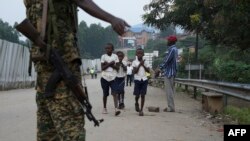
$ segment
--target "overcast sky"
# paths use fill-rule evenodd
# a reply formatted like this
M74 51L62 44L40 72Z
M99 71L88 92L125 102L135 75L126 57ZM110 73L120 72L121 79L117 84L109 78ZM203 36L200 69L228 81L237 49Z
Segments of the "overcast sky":
M103 9L108 12L113 14L113 15L121 18L125 20L131 25L133 25L138 24L143 22L141 18L141 17L144 13L143 8L144 5L148 4L152 0L92 0ZM1 0L0 5L0 18L4 21L8 22L11 26L12 25L16 22L20 22L26 17L25 12L25 8L23 2L23 0ZM79 12L78 18L79 16L79 22L83 20L89 25L89 24L94 23L101 23L102 26L108 26L109 24L107 23L90 16L83 11L81 9Z

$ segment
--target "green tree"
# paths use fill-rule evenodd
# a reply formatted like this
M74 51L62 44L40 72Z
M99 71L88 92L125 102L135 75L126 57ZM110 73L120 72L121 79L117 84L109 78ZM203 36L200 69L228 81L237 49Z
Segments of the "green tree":
M114 32L111 26L109 26L105 28L103 27L99 24L92 24L88 27L86 23L87 22L81 21L78 28L78 42L80 49L81 57L84 58L92 59L95 58L100 58L101 56L104 52L104 48L105 44L110 42L110 43L114 44L115 48L117 48L119 42L118 41L118 37L117 33Z
M91 24L87 31L87 36L85 37L87 44L86 48L86 52L90 53L94 58L100 58L101 54L103 54L104 50L103 45L104 47L105 42L104 35L104 28L99 24Z
M219 80L232 82L236 82L249 83L250 77L250 67L249 60L248 60L250 57L250 49L249 49L242 51L241 49L237 48L236 48L229 50L225 47L217 47L216 50L216 57L214 60L212 65L214 69L216 72L216 76Z
M248 0L195 0L191 1L185 0L154 0L149 4L144 7L145 12L146 12L143 16L145 23L159 28L164 29L170 25L179 25L186 30L191 31L196 31L202 35L205 38L211 41L216 44L220 44L225 45L228 47L237 47L243 49L249 48L250 41L248 38L250 35L250 30L245 30L250 28L249 20L250 18L250 4Z
M163 38L167 37L167 36L176 34L175 26L171 25L173 26L170 26L165 29L160 31L160 37Z
M85 38L87 35L87 30L88 28L86 22L82 21L81 21L78 27L78 34L77 32L78 40L78 44L80 51L81 57L84 58L91 58L91 54L90 56L86 51L87 44Z
M11 42L18 43L19 43L19 38L20 34L11 26L10 27L9 23L2 21L2 19L0 19L0 39L6 40ZM17 24L16 22L15 25Z
M119 41L117 33L113 30L111 26L107 26L109 27L106 27L104 33L105 40L106 42L110 42L116 47L114 48L119 48Z

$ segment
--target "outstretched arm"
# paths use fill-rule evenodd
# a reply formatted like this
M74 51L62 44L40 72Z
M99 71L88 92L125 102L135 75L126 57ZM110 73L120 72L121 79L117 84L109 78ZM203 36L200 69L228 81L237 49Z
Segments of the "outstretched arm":
M125 32L124 30L126 26L129 27L131 27L126 23L127 22L123 20L119 18L118 18L107 12L102 9L91 0L73 0L76 4L78 6L86 12L91 15L97 18L107 22L111 24L114 30L120 35L124 34Z

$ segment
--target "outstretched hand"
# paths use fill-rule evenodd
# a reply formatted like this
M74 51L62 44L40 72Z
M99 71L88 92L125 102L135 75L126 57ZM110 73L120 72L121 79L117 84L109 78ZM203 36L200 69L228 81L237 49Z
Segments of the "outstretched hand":
M91 15L99 19L107 22L111 24L114 31L116 31L121 37L125 32L125 27L131 27L124 20L117 17L116 17L100 8L98 5L96 5L94 1L90 0L73 0L76 4L78 6L86 12Z
M118 34L121 36L125 33L125 29L126 27L130 27L130 26L127 22L122 19L115 17L117 18L112 19L111 23L113 30L115 30L117 33Z

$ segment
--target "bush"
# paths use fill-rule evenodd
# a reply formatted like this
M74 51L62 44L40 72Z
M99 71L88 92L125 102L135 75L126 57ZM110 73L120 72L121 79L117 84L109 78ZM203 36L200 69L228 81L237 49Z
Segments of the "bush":
M224 61L217 59L215 62L215 67L217 74L218 78L219 78L223 81L234 82L245 83L249 83L250 77L250 65L247 64L243 62L239 61L234 61L232 60L228 61Z
M230 116L235 120L237 120L239 124L250 124L250 108L238 108L231 106L229 106L225 108L224 113Z

